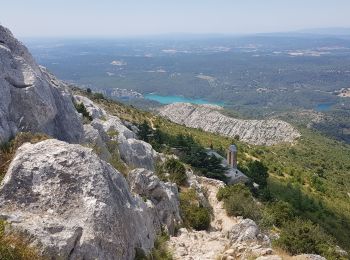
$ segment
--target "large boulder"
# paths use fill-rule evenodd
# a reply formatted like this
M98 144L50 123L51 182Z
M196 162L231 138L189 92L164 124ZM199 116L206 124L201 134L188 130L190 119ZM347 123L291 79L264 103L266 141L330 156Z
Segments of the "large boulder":
M120 143L119 144L119 150L121 158L129 165L140 168L140 167L145 168L151 170L155 170L155 160L159 157L158 153L154 150L150 144L140 140L134 139L119 139Z
M156 234L153 224L154 214L139 196L133 197L129 191L128 185L123 176L110 165L97 157L91 149L78 145L74 145L52 139L35 144L25 144L19 148L0 187L0 218L5 219L11 224L11 228L29 235L43 255L51 259L133 259L135 255L135 248L140 248L147 252L152 248Z
M270 241L268 237L260 232L258 225L252 220L250 219L242 219L238 224L234 225L230 232L229 233L229 237L233 243L248 242L260 242L260 244L264 244L265 245L270 246Z
M150 200L154 206L156 210L157 219L160 225L167 228L167 230L170 234L174 234L175 228L181 221L179 206L179 199L178 190L176 184L161 181L153 172L145 169L140 168L134 170L130 172L128 176L128 180L130 185L130 189L135 193L141 196Z
M38 66L26 48L17 40L13 36L9 30L0 25L0 143L4 142L20 131L43 132L59 139L71 142L78 142L82 136L83 130L81 122L76 112L69 93L65 90L65 86L46 71L45 69Z

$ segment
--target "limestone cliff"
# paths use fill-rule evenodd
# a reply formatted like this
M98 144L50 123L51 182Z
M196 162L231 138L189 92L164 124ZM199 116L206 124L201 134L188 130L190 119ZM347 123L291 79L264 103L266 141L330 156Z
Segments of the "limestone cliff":
M71 97L65 90L64 84L57 80L43 68L38 66L25 46L15 39L9 30L0 25L0 143L5 142L19 131L43 132L59 139L71 142L78 142L83 132L83 129L72 102Z
M159 109L160 115L165 117L174 122L180 124L193 128L199 128L209 132L215 133L234 138L237 134L241 140L251 144L260 145L272 145L284 142L293 142L296 138L300 137L300 133L288 123L283 121L274 119L268 120L242 120L226 116L220 113L220 107L207 105L194 105L187 103L177 103L165 106Z

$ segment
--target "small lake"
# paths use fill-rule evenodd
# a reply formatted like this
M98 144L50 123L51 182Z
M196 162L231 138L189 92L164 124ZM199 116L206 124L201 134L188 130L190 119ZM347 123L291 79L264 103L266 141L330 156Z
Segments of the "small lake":
M224 106L224 102L212 102L205 100L201 99L197 99L187 98L180 96L163 96L155 94L147 94L143 97L147 99L156 101L162 104L170 104L179 102L197 104L211 104L215 105Z
M335 104L333 103L320 103L322 104L318 104L315 108L316 111L321 112L327 111L331 109L331 107Z

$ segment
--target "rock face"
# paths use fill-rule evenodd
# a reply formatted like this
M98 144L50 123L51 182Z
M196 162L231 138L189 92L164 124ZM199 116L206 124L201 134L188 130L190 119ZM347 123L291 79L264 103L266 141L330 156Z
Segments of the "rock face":
M158 178L152 171L140 168L142 169L136 169L130 172L128 176L131 191L151 201L155 208L157 212L157 219L160 223L155 225L166 227L169 234L174 234L176 226L182 222L180 215L179 204L179 198L177 185L169 182L165 183Z
M96 156L91 149L85 148L79 145L73 145L52 139L35 144L24 144L18 151L0 187L0 218L5 218L15 230L24 232L32 237L33 243L41 249L42 254L51 259L133 259L135 252L135 248L141 248L147 253L153 246L155 235L155 229L153 225L154 215L140 197L134 197L129 193L128 185L122 175L111 166Z
M45 69L38 66L26 48L17 40L13 36L9 30L0 25L0 143L5 142L19 131L43 132L59 139L71 142L78 142L82 136L83 130L82 125L76 112L70 96L65 90L65 86L46 71Z
M84 133L84 142L93 144L97 146L101 152L101 158L107 159L111 156L106 152L106 148L111 141L117 141L120 156L122 160L132 167L141 168L145 168L150 170L154 170L155 162L159 157L159 154L153 149L151 145L141 140L138 140L135 133L128 128L118 117L110 115L104 110L95 104L88 98L80 96L74 96L76 102L82 102L94 119L89 126L84 126L85 135Z
M122 159L129 165L136 167L143 167L154 171L155 164L155 160L158 156L157 152L153 150L151 145L143 141L135 139L126 139L121 141L119 145L119 151Z
M174 122L189 127L202 129L206 131L215 133L231 137L239 136L241 140L251 144L260 145L272 145L284 142L293 142L296 138L300 137L300 133L289 124L283 121L274 119L268 120L242 120L226 116L220 113L218 108L216 107L204 105L194 105L187 103L174 103L161 108L159 111L160 115L165 117Z

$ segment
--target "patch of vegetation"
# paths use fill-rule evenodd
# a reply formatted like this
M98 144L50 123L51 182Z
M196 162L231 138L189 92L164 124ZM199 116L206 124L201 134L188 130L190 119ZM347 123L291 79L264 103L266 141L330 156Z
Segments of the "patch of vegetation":
M75 103L74 101L74 105L78 113L82 114L83 117L87 122L91 122L93 119L89 112L87 110L85 106L82 102L80 103Z
M172 252L169 249L167 245L167 241L169 240L169 236L164 232L162 232L157 238L154 243L154 247L148 256L143 251L143 250L138 249L134 250L136 251L135 260L173 260Z
M17 150L20 146L27 142L32 143L32 144L37 143L41 141L49 139L50 137L44 134L35 134L27 132L21 132L17 134L15 138L5 143L0 146L0 181L1 181L6 173L11 162L14 157Z
M35 248L28 247L28 240L18 234L12 233L5 234L5 230L6 224L5 222L0 220L0 260L31 260L35 259L38 260L43 259L39 255Z
M114 140L112 140L107 143L108 152L109 151L111 155L109 162L116 170L117 170L125 176L127 176L127 174L129 170L128 166L124 163L120 156L119 150L118 147L118 141ZM108 132L108 135L110 135L110 137L117 137L118 134L117 131L111 131L113 132Z
M171 158L167 160L164 165L164 168L167 173L169 173L169 181L170 181L177 184L179 186L180 186L184 185L187 179L186 170L185 166L178 160L174 159L175 158Z
M195 190L189 189L189 190L180 192L180 204L181 216L183 220L185 227L190 228L197 230L207 230L210 225L210 209L203 206L197 197Z
M258 205L254 200L252 195L248 187L243 184L238 184L234 185L226 186L220 188L217 194L217 199L224 202L224 206L228 215L231 216L241 216L245 218L249 218L258 221L261 216L261 210Z
M261 226L266 228L266 227L270 228L274 226L281 228L286 222L291 221L295 216L295 212L293 208L288 202L282 201L274 201L276 202L271 202L266 205L263 210L262 214L262 218L260 222Z
M190 135L186 135L180 134L173 136L166 133L158 128L154 130L150 127L146 121L145 121L137 127L140 129L138 134L141 139L152 144L152 145L157 151L162 152L168 147L175 148L178 155L181 161L192 166L196 170L197 174L200 174L207 177L217 179L223 181L227 181L227 178L224 173L225 173L227 169L221 165L221 159L213 155L209 155L206 149L202 146Z
M335 251L333 239L328 235L324 231L319 225L315 225L310 221L306 221L298 218L285 224L281 230L280 237L275 243L280 247L288 252L293 255L302 254L302 253L317 254L325 256L328 259L345 259Z

